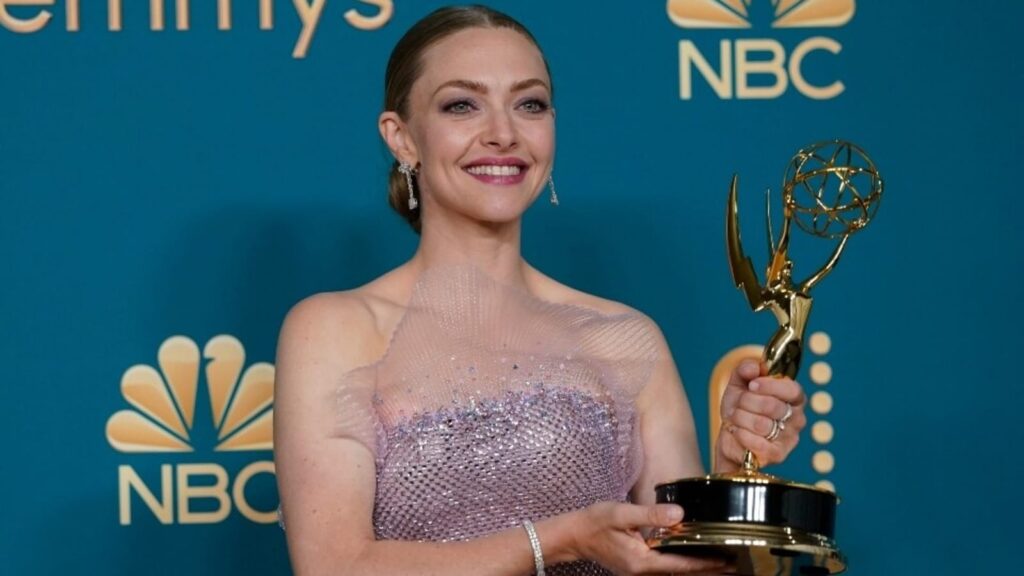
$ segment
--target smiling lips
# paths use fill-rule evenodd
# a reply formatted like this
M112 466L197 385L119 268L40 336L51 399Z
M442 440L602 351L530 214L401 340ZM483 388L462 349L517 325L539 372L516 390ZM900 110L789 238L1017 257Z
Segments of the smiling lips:
M465 171L479 181L490 184L507 185L517 184L523 181L529 168L528 164L517 158L482 158L464 167Z

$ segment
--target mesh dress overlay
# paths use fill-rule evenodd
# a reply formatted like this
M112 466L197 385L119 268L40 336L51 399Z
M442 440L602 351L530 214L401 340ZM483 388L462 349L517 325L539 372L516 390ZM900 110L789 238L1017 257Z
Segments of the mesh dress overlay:
M657 352L654 324L637 311L609 316L584 307L544 302L523 291L492 280L474 267L449 267L429 270L422 277L382 359L344 375L336 396L338 414L336 435L364 442L375 455L377 483L373 522L377 539L449 541L470 539L580 508L599 501L625 501L640 472L643 457L635 411L635 399L652 372ZM550 567L549 575L595 575L608 573L594 563L578 562Z

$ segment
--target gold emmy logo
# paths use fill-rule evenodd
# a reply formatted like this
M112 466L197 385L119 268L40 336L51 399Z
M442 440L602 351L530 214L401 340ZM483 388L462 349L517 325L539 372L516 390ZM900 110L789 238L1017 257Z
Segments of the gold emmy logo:
M275 9L279 2L294 10L293 14L300 22L300 31L293 50L293 58L304 58L325 14L326 0L259 0L257 7L252 0L243 3L246 9L258 11L259 31L269 31L275 28ZM46 28L56 16L60 19L59 0L0 0L0 27L18 34L34 34ZM359 30L376 30L387 24L394 14L393 0L358 0L363 4L376 8L376 13L368 16L353 7L344 12L343 16L350 26ZM162 32L168 27L165 0L151 0L147 3L141 0L127 3L130 10L148 11L150 31ZM105 10L107 18L106 27L110 32L122 32L124 13L121 0L86 2L85 11ZM199 3L208 16L215 10L218 31L227 32L233 29L234 0L216 0L216 6L211 0ZM64 0L63 18L65 31L77 34L81 30L82 10L79 0ZM190 0L174 0L174 27L177 32L188 32L192 29L191 18L192 7Z
M790 51L777 40L768 38L723 39L719 41L717 70L692 39L681 40L679 46L680 100L693 100L693 72L694 68L720 99L773 99L782 96L791 85L805 97L819 100L834 99L846 90L841 79L826 85L812 84L803 74L803 64L808 55L817 52L827 52L837 56L842 50L842 45L834 39L822 35L804 39ZM751 0L667 0L667 15L673 23L685 29L751 29ZM845 26L856 14L855 0L772 0L772 28L833 28Z
M191 431L195 420L200 368L204 369L212 421L217 433L215 452L269 450L273 448L273 409L274 365L265 362L255 363L243 370L246 352L238 339L229 335L220 335L209 340L203 350L204 366L197 344L186 336L174 336L164 341L157 353L159 369L143 364L128 367L121 379L121 393L132 409L121 410L112 415L106 424L106 437L111 446L120 452L135 453L194 452ZM261 473L274 474L273 461L263 460L249 463L236 476L229 496L230 477L223 465L212 463L161 464L159 489L154 491L147 485L134 467L122 464L118 469L121 525L132 524L132 493L136 494L162 524L166 524L179 523L214 523L222 521L230 514L233 502L242 515L258 524L275 522L275 510L257 510L250 505L246 496L246 486L252 477ZM213 500L213 510L195 511L190 504L195 500ZM205 478L200 483L193 478Z
M752 0L668 0L668 13L673 22L682 28L750 28L748 5L752 5ZM842 27L851 20L855 11L855 0L772 0L774 15L772 27L779 28Z

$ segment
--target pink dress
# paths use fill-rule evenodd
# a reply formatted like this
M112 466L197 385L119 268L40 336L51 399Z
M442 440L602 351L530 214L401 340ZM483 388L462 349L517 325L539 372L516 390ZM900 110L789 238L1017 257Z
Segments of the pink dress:
M644 461L635 411L635 398L649 377L656 358L656 330L647 316L634 312L608 316L586 308L543 302L518 289L497 283L473 267L431 269L422 277L383 359L345 375L338 390L338 435L363 442L375 454L377 480L373 522L377 539L432 541L467 540L581 508L600 501L626 501ZM602 567L586 561L548 567L551 576L609 574Z

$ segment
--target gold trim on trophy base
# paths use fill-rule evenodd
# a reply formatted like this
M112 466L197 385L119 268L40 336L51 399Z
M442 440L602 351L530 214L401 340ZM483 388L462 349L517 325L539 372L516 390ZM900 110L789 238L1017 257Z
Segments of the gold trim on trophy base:
M762 472L758 469L744 468L740 468L739 470L731 472L711 474L700 478L709 481L725 481L743 484L752 484L765 485L770 484L818 492L827 495L834 496L834 492L814 485L789 480Z
M655 550L691 556L724 558L733 564L735 570L729 573L742 576L787 575L813 576L840 573L846 569L846 558L837 548L834 541L826 537L791 528L742 523L692 522L661 530L647 540L648 545Z

